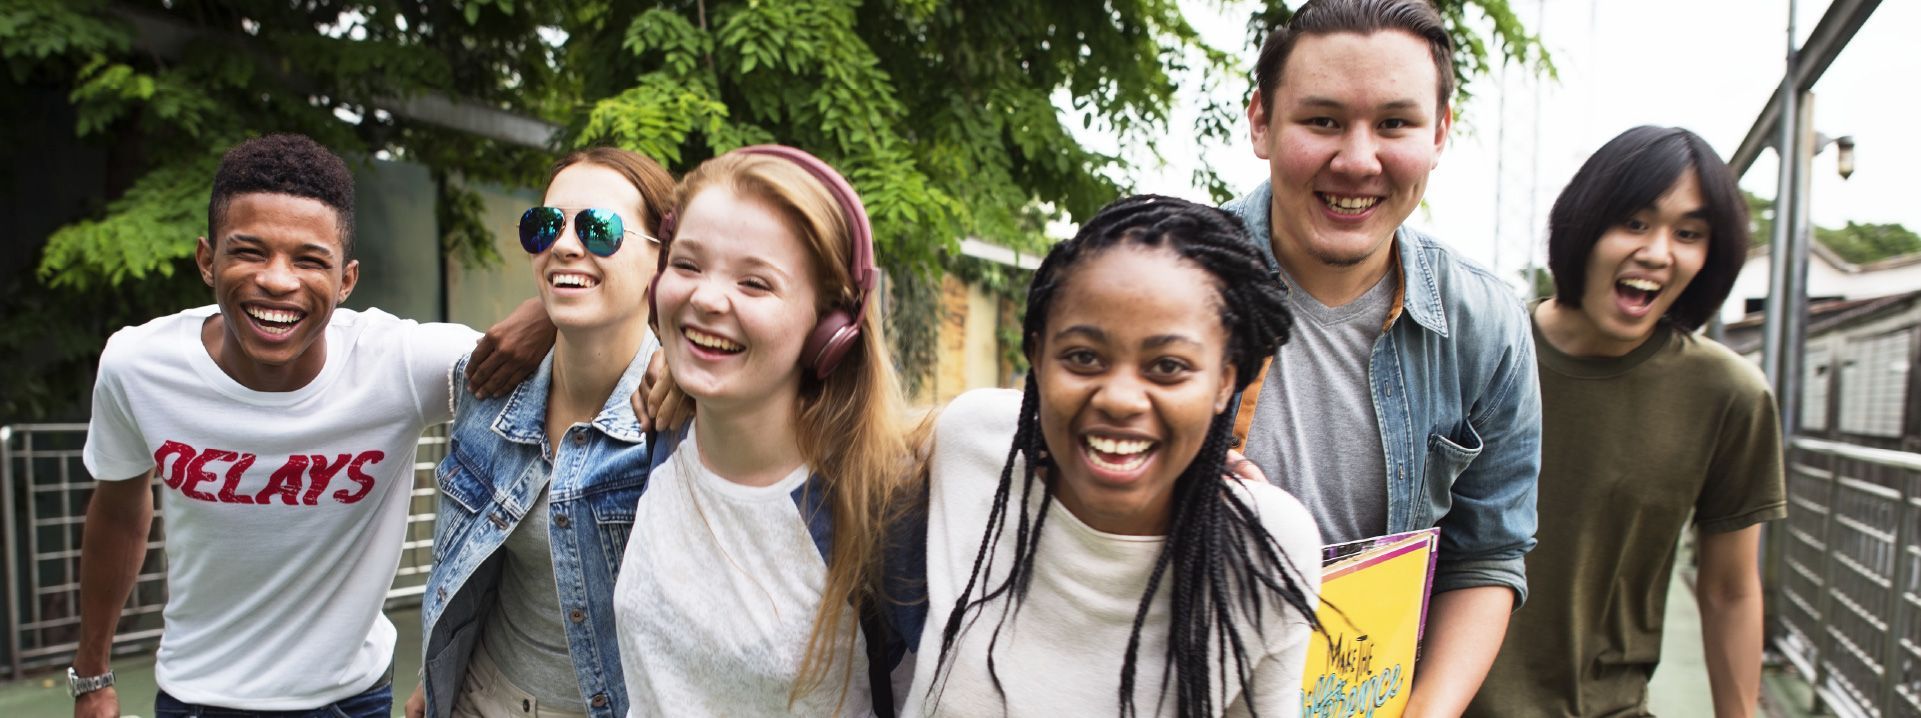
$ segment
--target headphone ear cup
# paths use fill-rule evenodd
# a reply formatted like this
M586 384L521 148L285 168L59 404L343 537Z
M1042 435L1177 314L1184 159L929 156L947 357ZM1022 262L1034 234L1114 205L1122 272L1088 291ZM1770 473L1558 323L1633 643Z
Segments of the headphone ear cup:
M845 310L835 309L822 317L811 332L802 352L802 366L813 371L817 379L824 379L828 377L854 346L861 332L860 328Z

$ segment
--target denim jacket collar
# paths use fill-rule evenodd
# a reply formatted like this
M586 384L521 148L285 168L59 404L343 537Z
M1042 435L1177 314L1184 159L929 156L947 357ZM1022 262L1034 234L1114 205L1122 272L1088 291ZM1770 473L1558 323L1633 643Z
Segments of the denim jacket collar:
M1449 336L1449 325L1434 267L1421 247L1432 239L1404 225L1397 229L1394 241L1398 259L1401 306L1396 308L1419 325L1443 337ZM1281 277L1279 265L1272 246L1270 216L1272 193L1270 181L1264 181L1247 195L1225 205L1224 209L1240 217L1248 230L1250 239L1265 261L1269 270L1277 279Z
M536 371L515 389L491 424L493 432L509 442L538 445L545 439L547 402L552 381L554 350L550 349ZM658 340L649 332L600 411L591 424L609 437L629 443L640 443L643 439L638 420L631 405L631 397L639 387L648 363L658 345Z

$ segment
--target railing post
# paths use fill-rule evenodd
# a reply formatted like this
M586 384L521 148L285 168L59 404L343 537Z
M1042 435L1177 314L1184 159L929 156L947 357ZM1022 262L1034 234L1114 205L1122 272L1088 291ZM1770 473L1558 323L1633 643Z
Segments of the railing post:
M1761 529L1762 536L1763 624L1764 650L1772 648L1785 654L1785 649L1776 647L1785 634L1787 621L1780 612L1785 589L1787 543L1793 540L1788 520L1765 522ZM1797 452L1805 451L1795 445L1792 437L1785 437L1782 448L1784 456L1784 479L1787 483L1787 494L1792 500Z
M1820 451L1827 457L1827 494L1824 503L1825 511L1820 532L1823 551L1820 569L1821 582L1817 610L1820 630L1814 648L1813 664L1814 675L1811 687L1811 712L1818 714L1823 712L1822 688L1827 682L1829 657L1833 642L1831 622L1833 601L1833 573L1835 548L1833 536L1834 521L1841 477L1838 470L1839 456L1828 449Z
M21 641L19 627L19 596L18 537L14 496L14 475L12 450L13 426L0 426L0 533L0 548L4 548L6 622L5 627L8 644L9 680L19 680L22 672Z
M1913 473L1905 470L1895 469L1898 477L1895 482L1899 500L1893 533L1893 555L1894 561L1889 592L1888 636L1884 645L1880 716L1894 716L1897 703L1903 650L1901 644L1906 632L1906 588L1910 574L1907 548L1910 521L1913 511L1909 488Z

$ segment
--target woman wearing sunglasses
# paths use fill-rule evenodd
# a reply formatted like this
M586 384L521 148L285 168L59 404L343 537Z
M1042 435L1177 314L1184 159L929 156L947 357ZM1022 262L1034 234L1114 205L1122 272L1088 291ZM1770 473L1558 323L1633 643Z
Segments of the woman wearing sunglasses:
M420 688L407 703L408 716L622 716L628 709L611 603L617 571L649 467L649 450L629 402L658 343L648 329L645 297L658 257L657 229L673 203L673 180L657 163L633 152L597 147L567 155L554 165L542 205L525 211L519 229L542 302L558 333L554 347L535 373L507 395L485 399L457 390L448 455L436 469L439 491L432 571L423 596L425 663Z

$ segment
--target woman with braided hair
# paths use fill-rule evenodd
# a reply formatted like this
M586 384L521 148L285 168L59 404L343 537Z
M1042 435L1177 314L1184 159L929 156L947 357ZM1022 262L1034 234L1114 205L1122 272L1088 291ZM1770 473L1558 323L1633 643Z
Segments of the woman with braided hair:
M1299 689L1307 642L1315 630L1319 532L1301 503L1273 485L1228 477L1233 397L1286 338L1290 323L1281 286L1269 277L1238 221L1220 210L1166 197L1136 196L1111 203L1045 258L1030 287L1021 345L1032 366L1023 391L981 390L958 397L939 418L928 464L930 487L927 566L930 617L919 644L922 658L905 712L909 715L1038 715L1292 716L1300 713Z

